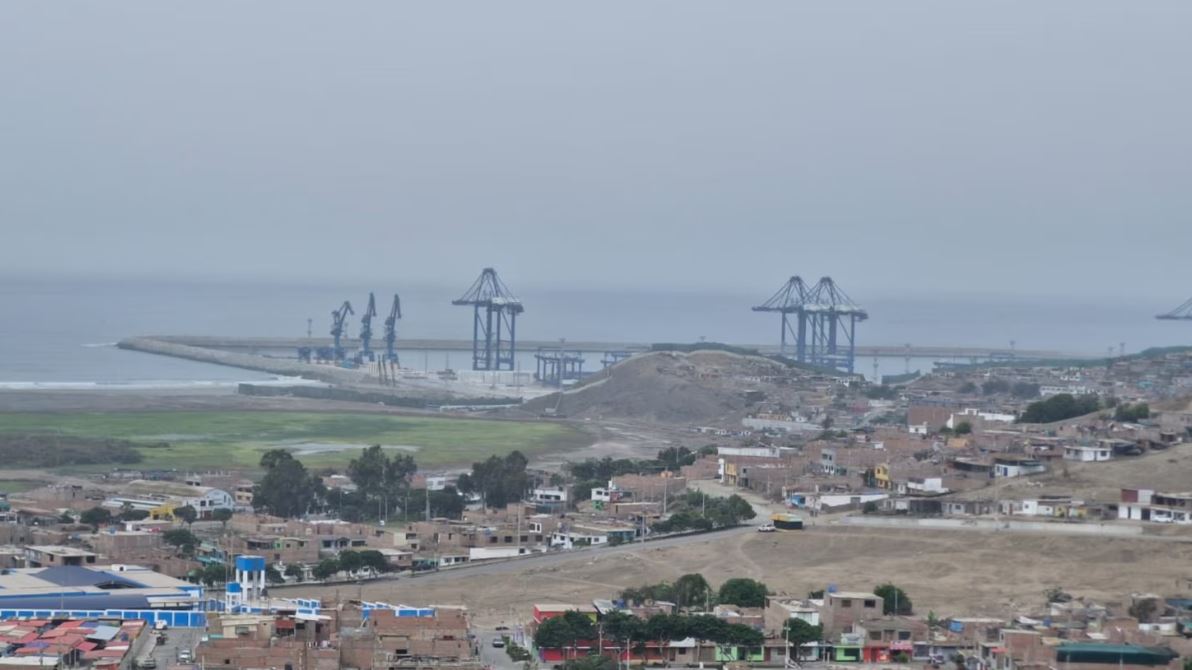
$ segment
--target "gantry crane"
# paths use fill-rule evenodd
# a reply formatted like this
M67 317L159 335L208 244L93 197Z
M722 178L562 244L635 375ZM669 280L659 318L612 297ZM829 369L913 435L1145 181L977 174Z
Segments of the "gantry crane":
M359 337L361 342L361 347L357 362L372 361L376 359L370 347L372 335L371 324L371 319L377 315L374 293L370 292L368 302L365 310L361 316Z
M399 366L398 355L395 348L397 336L396 321L402 318L400 299L399 295L395 293L393 299L391 310L388 316L385 320L385 326L384 339L386 347L385 358L386 361Z
M345 300L341 307L332 311L332 326L330 333L333 338L333 350L332 352L334 361L340 361L344 359L344 351L342 345L341 339L345 329L347 317L354 314L350 301Z

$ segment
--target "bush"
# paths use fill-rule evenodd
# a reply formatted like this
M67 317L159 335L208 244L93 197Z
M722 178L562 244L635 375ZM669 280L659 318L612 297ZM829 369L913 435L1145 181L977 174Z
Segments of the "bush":
M1076 397L1069 394L1058 394L1044 400L1028 404L1026 411L1018 418L1018 423L1051 423L1081 416L1095 412L1101 408L1099 399L1094 395L1087 395Z

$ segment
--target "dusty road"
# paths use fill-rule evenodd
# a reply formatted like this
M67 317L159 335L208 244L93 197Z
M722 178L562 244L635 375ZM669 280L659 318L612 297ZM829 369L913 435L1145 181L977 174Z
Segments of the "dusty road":
M804 531L761 534L749 528L659 542L564 554L343 589L341 597L362 597L411 604L461 604L470 608L481 623L523 619L535 602L584 602L614 596L626 587L674 579L685 573L700 572L715 586L729 578L741 576L762 579L774 592L801 595L833 583L844 589L867 589L890 580L905 588L919 610L943 615L980 614L999 615L1021 605L1041 605L1044 590L1056 586L1106 605L1128 601L1130 592L1172 593L1192 589L1192 544L1144 543L1136 539L903 530L884 531L821 525ZM286 594L334 598L335 588L288 589Z

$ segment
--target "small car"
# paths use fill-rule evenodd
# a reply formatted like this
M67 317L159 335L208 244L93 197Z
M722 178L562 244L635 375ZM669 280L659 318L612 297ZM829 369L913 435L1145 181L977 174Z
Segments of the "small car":
M757 527L757 531L764 533L775 532L776 530L775 526L771 524L764 524Z
M504 640L500 638L494 638L491 643L492 648L504 648L505 644Z

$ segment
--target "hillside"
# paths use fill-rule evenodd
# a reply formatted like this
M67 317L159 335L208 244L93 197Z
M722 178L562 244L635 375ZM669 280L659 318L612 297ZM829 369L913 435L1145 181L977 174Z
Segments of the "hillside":
M790 383L810 379L810 374L762 357L715 351L699 351L691 353L656 352L633 357L615 366L608 376L590 381L577 388L528 401L524 408L539 413L555 407L560 414L575 418L639 420L675 424L709 424L727 426L737 424L750 408L745 396L747 390L763 391L767 400L798 406L797 392L808 390L807 385Z
M1166 450L1150 452L1146 456L1121 458L1102 463L1082 463L1061 461L1055 464L1052 471L1038 476L999 480L986 487L966 491L956 496L967 499L1001 498L1014 499L1030 498L1044 494L1070 494L1077 497L1100 502L1115 502L1120 499L1120 488L1146 488L1160 491L1177 492L1192 489L1192 444L1184 444Z

